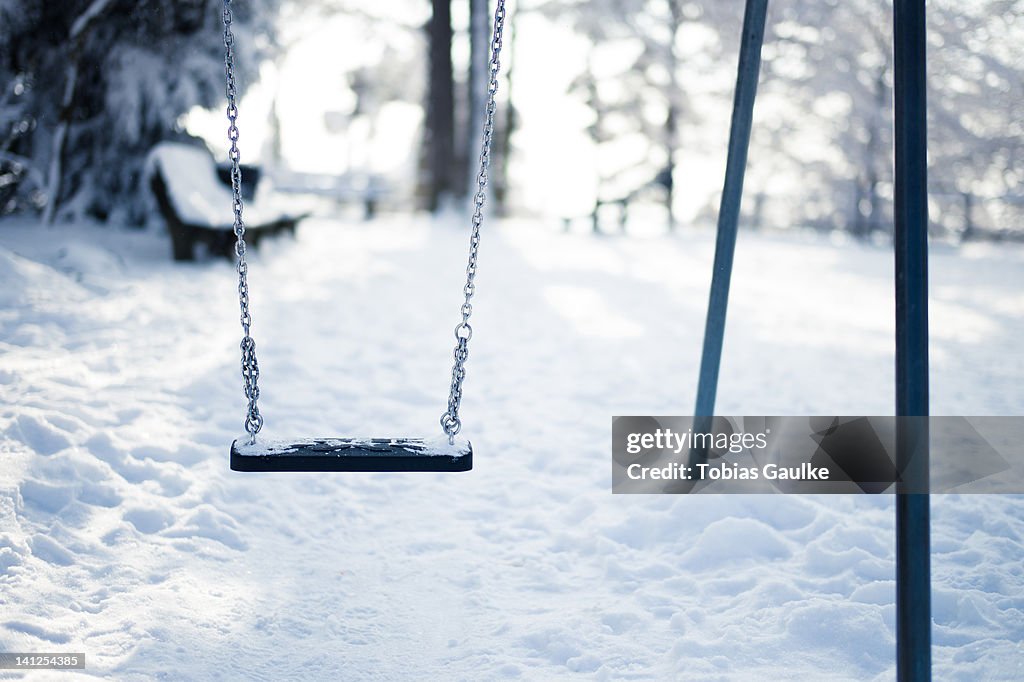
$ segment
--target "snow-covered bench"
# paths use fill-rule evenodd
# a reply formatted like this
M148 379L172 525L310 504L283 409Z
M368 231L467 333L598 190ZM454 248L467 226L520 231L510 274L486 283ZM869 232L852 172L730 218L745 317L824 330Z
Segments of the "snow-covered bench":
M230 257L234 254L233 214L231 189L218 178L216 165L210 153L201 147L180 143L165 142L159 144L150 152L146 166L147 180L170 233L174 260L193 260L196 242L205 243L211 253L222 253ZM285 231L294 233L296 224L308 214L287 211L274 206L272 198L257 190L254 200L245 202L244 211L247 244L255 246L263 236Z

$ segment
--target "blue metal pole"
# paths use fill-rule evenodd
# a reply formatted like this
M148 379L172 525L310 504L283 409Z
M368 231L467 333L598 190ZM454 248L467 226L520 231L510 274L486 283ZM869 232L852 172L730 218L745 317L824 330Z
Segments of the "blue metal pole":
M707 430L714 411L735 247L743 186L752 122L752 116L759 74L768 0L746 0L741 40L737 79L732 114L726 171L717 224L717 238L702 354L695 414L694 430ZM691 463L706 461L706 451L693 450L690 456Z
M894 0L894 82L895 180L894 219L896 334L896 410L898 416L926 417L929 413L928 283L927 225L926 46L925 0ZM900 419L897 428L897 463L907 492L896 496L896 574L897 678L900 682L923 682L931 679L930 540L929 498L927 494L928 470L928 428L926 419Z

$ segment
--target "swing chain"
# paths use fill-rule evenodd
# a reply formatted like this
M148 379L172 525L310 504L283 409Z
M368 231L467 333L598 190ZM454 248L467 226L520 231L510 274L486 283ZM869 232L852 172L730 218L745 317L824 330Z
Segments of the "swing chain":
M250 336L251 318L249 307L249 294L247 277L246 244L244 239L245 229L242 213L240 154L237 143L239 138L237 96L237 90L234 72L234 38L231 28L232 21L231 0L224 0L222 16L224 28L223 37L225 49L225 68L229 149L234 220L233 229L236 236L235 251L237 258L238 288L240 311L240 319L243 335L240 345L242 374L244 383L244 392L248 402L245 426L252 445L264 423L258 407L259 389L258 385L259 369L255 349L255 340Z
M460 309L462 320L455 328L456 345L454 349L454 362L447 410L440 419L441 425L451 444L463 426L459 416L462 397L462 387L465 376L465 363L468 358L468 343L472 336L472 328L468 322L472 313L471 300L474 296L481 225L483 221L483 209L487 195L488 170L493 136L503 31L506 13L504 0L498 0L495 12L492 36L490 47L489 78L481 147L475 193L466 281L463 289L464 301Z

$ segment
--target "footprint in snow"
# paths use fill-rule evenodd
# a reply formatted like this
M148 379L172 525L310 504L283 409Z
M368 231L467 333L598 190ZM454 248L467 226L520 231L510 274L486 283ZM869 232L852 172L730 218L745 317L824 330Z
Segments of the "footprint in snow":
M136 529L145 534L152 534L157 533L167 528L173 523L174 517L170 511L154 508L133 508L125 512L124 519L133 525Z
M248 543L242 538L237 522L230 516L209 505L200 505L180 526L176 526L161 534L167 537L184 538L205 538L213 540L233 549L241 551L248 549Z
M70 446L71 444L65 433L46 421L30 415L22 414L7 428L7 436L24 444L38 454L51 455Z
M36 534L30 538L29 542L33 555L51 564L62 566L69 566L73 564L75 560L73 554L57 541L47 536L40 534Z
M60 511L74 499L74 487L56 485L32 479L26 479L20 484L19 489L22 499L26 505L48 514L54 514Z
M4 627L14 632L25 634L38 639L57 644L66 644L71 640L70 636L64 633L54 632L41 625L20 621L9 621L4 623Z

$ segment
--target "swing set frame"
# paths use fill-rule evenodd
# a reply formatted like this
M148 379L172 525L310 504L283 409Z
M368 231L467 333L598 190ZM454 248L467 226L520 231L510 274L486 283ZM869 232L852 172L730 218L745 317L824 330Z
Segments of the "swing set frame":
M925 416L929 415L927 196L926 21L925 0L893 0L895 183L893 240L895 255L894 289L896 316L895 353L895 407L897 416ZM744 179L768 4L768 0L746 0L729 142L726 173L718 217L716 245L693 428L707 430L713 417ZM928 494L902 492L896 489L896 643L897 679L901 682L924 682L931 679L930 511ZM928 431L924 420L897 420L897 465L907 490L928 489ZM690 465L707 461L707 451L691 450Z

